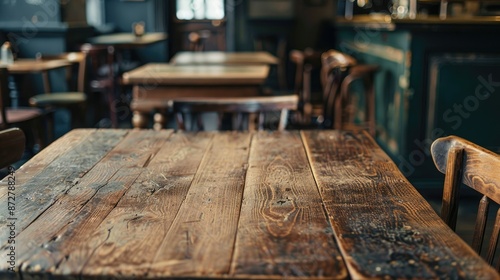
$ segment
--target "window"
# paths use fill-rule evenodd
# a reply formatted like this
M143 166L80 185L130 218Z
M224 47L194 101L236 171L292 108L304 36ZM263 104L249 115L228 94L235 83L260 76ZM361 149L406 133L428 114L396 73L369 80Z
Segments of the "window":
M224 0L176 0L176 15L178 19L183 20L201 20L205 19L212 20L218 20L223 19L225 15L224 10Z

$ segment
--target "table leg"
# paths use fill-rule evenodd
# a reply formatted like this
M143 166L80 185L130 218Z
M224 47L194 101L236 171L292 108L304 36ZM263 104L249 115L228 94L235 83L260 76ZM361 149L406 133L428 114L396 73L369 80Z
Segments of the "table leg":
M134 128L146 128L147 124L147 114L144 113L139 111L133 111L132 124Z
M158 112L154 114L154 120L153 129L157 131L161 130L165 125L166 121L166 119L163 113L159 112Z

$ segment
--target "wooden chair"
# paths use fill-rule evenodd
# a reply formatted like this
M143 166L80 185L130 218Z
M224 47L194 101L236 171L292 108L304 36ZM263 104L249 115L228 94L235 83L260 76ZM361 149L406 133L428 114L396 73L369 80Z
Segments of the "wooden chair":
M289 56L291 62L295 64L295 69L294 92L295 94L299 95L299 107L297 111L297 118L295 118L295 122L301 125L313 125L313 119L315 119L322 116L323 110L323 105L322 94L319 99L314 97L312 90L313 71L319 71L321 68L321 56L322 52L316 51L310 48L306 48L304 51L296 50L291 50ZM320 82L323 87L323 81L320 81Z
M89 92L96 93L100 93L104 95L104 101L109 118L112 127L118 127L118 119L115 106L116 100L115 90L118 84L121 84L121 80L116 74L117 70L115 68L115 48L111 46L92 45L92 44L87 43L80 46L80 51L86 54L89 65L87 73L88 75ZM101 114L100 109L101 100L94 103L96 103L95 113L97 119L106 113Z
M0 130L0 169L8 166L15 163L21 159L25 149L25 143L26 139L23 131L18 128L8 128L10 129Z
M43 135L43 129L42 131L43 124L42 119L43 111L37 108L25 107L12 108L7 106L10 102L10 96L8 84L8 70L4 67L0 67L0 129L5 129L13 127L20 127L25 133L30 135L29 141L30 148L34 148L34 145L38 143L42 149L46 144L47 141Z
M245 129L242 114L247 114L258 113L258 130L264 129L264 115L269 112L276 111L280 111L280 116L277 130L284 130L287 124L288 110L297 110L298 99L298 95L290 95L286 96L274 96L227 98L202 98L179 100L174 100L173 105L173 110L176 115L178 129L185 130L186 128L184 120L186 114L197 114L207 112L217 112L219 115L218 129L221 129L222 117L222 113L232 113L237 114L233 118L233 129L238 130ZM250 115L247 129L254 130L252 118ZM200 118L197 118L198 122L198 129L203 130L203 125Z
M37 59L42 60L47 60L64 59L72 63L66 68L66 77L67 91L41 94L33 96L28 100L31 106L40 108L47 112L62 108L67 109L71 112L72 128L85 126L85 108L87 97L85 90L86 56L86 54L82 52L70 52L57 55L47 55L37 54ZM49 80L48 73L44 72L43 75L44 83L48 84ZM73 66L77 66L76 82L73 82L74 79Z
M202 30L200 31L194 31L189 33L188 36L189 46L189 50L195 52L200 52L205 50L205 41L209 38L211 34L210 30Z
M288 45L287 40L282 34L260 34L253 37L254 49L256 51L266 51L274 55L278 58L278 65L276 66L277 78L279 90L283 91L287 89L286 72L287 46Z
M324 90L323 94L324 104L324 125L326 128L343 129L349 129L355 127L361 127L367 129L372 136L375 136L375 106L374 83L374 76L379 67L375 65L364 65L358 64L354 58L346 54L334 50L330 50L322 54L322 79L324 82ZM354 125L353 110L348 108L349 102L349 90L352 83L357 80L362 80L364 84L365 110L364 115L364 123L359 125Z
M500 159L499 155L464 139L454 136L448 136L434 141L431 147L432 156L437 169L445 175L441 215L442 218L454 231L456 226L459 201L459 191L462 183L467 186L482 194L483 196L479 203L475 227L473 237L472 248L480 255L484 238L487 221L489 205L491 202L500 204ZM498 238L500 230L500 209L496 215L492 233L489 242L486 260L492 266L497 248ZM500 261L497 261L496 266L498 272L500 269Z

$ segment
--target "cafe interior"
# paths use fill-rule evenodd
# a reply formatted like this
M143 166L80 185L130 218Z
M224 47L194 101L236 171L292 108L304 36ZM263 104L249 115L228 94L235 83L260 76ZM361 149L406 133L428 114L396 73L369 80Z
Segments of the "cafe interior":
M500 155L500 125L495 121L500 101L500 0L20 0L0 1L0 139L2 172L0 212L3 220L16 219L16 230L2 231L1 242L8 262L0 261L0 277L33 277L97 279L174 278L287 279L500 279L497 243L500 230ZM164 219L156 216L147 211L165 211ZM136 257L133 250L141 251L144 257ZM173 191L186 183L185 191Z

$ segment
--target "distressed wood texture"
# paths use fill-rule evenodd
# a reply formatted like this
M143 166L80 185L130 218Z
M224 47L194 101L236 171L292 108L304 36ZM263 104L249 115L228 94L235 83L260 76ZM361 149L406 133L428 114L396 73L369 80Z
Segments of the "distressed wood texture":
M326 279L403 278L499 279L498 274L442 222L437 215L366 132L315 131L174 133L169 130L88 130L73 130L41 152L16 172L15 212L13 217L6 210L0 212L2 256L0 260L0 279L221 279ZM4 181L0 185L0 209L8 209L8 185ZM14 268L9 261L8 252L15 252ZM10 233L11 221L16 229Z
M186 198L162 243L156 255L149 276L160 277L167 275L178 276L205 276L220 277L227 274L229 270L234 244L247 166L251 134L241 133L215 134L210 147L205 154L192 183Z
M321 203L321 199L308 162L299 133L271 133L264 132L255 135L253 139L240 217L232 274L236 276L242 275L246 277L266 275L270 278L294 277L327 278L343 279L347 277L347 271L333 238L332 232Z
M410 183L405 178L390 159L366 132L307 131L302 133L314 174L337 241L351 276L355 279L370 278L408 278L431 279L445 278L454 279L499 279L499 275L489 266L485 266L485 262L438 217L431 207Z

